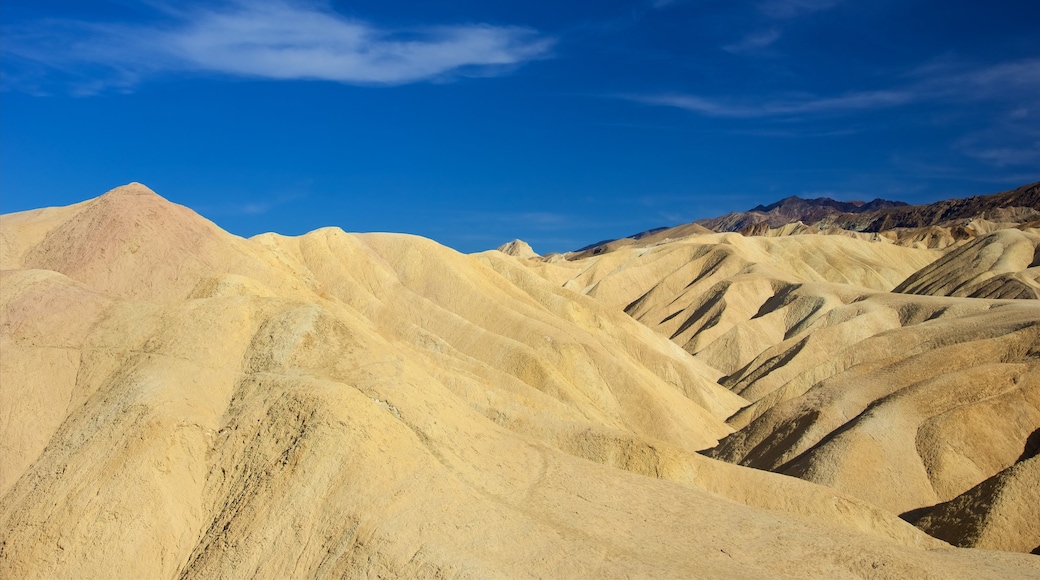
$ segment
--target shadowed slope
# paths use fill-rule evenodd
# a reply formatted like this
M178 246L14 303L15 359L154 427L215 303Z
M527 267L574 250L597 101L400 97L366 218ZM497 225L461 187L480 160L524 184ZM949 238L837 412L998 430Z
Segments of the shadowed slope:
M928 509L914 524L935 537L945 539L960 546L1001 550L1040 553L1040 457L1033 456L1009 467L952 500Z

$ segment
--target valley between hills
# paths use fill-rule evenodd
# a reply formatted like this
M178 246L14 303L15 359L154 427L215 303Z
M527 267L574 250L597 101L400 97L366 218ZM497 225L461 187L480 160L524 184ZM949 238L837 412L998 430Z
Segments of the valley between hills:
M352 234L330 227L293 238L270 233L243 239L134 182L79 204L3 215L0 231L0 578L518 578L1038 578L1040 568L1040 183L993 195L920 206L882 202L854 205L793 198L746 212L600 243L571 253L540 256L522 241L468 256L424 238L400 234Z

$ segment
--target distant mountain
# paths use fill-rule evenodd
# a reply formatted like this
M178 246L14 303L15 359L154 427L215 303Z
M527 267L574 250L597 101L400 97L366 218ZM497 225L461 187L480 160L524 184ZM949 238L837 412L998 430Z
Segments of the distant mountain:
M863 214L892 208L909 207L905 202L876 199L869 202L857 201L845 202L827 198L804 199L796 196L792 196L766 206L759 205L745 212L735 212L717 218L700 220L696 222L714 231L741 231L750 226L756 226L763 223L773 228L797 222L812 224L832 216L844 214Z
M910 205L904 202L881 199L869 201L839 201L828 198L805 199L793 196L768 205L759 205L745 212L737 212L667 228L657 228L619 239L596 242L567 254L572 260L610 252L629 245L647 246L671 239L708 233L739 232L746 236L783 236L801 234L837 234L868 239L884 238L896 244L939 249L1007 227L1037 227L1040 222L1040 181L1004 192L961 199L950 199L930 204Z
M852 213L859 213L881 209L889 207L908 206L903 202L886 200L878 198L866 203L861 201L853 201L843 202L824 197L809 199L803 199L796 196L792 196L766 206L758 205L750 211L767 213L776 210L788 215L806 214L823 209L833 208L839 212Z
M975 219L1024 223L1040 219L1040 181L1011 190L995 194L971 197L963 199L951 199L930 204L883 209L867 214L861 214L861 219L851 220L847 225L860 226L864 224L862 217L874 218L862 227L845 227L860 231L877 232L900 228L909 228L946 225L953 225L953 222Z
M910 205L902 202L877 199L867 203L854 201L842 202L827 198L805 199L790 197L766 206L759 205L746 212L735 212L716 218L699 220L695 222L717 232L758 232L798 222L821 229L834 227L859 232L875 233L901 228L919 228L933 226L953 226L968 220L983 219L992 221L1024 223L1040 219L1040 181L1012 190L994 194L946 200L930 204Z

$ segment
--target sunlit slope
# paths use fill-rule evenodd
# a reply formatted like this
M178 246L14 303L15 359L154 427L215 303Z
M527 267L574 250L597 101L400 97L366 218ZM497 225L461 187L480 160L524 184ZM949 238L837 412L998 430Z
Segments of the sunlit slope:
M467 257L417 237L349 234L328 228L295 239L271 235L241 240L134 184L75 207L3 217L0 288L0 487L0 574L4 577L239 577L348 576L830 578L874 576L957 578L1031 577L1040 572L1034 557L949 549L894 516L842 493L795 479L714 461L695 453L732 431L723 421L747 401L714 382L723 374L617 310L548 282L515 258L495 253Z
M424 239L406 236L355 236L327 228L297 239L266 235L248 241L230 236L188 210L170 203L140 186L118 189L84 206L26 253L22 263L3 264L11 290L4 295L9 339L27 325L45 325L33 334L40 342L51 342L55 333L70 335L62 344L18 343L10 348L33 347L27 356L65 356L104 320L108 302L116 298L174 305L189 299L244 297L279 299L318 304L337 315L359 319L389 339L407 346L432 366L453 372L452 386L497 421L529 424L529 428L580 434L592 425L626 430L671 442L688 450L703 449L731 431L721 421L746 402L714 382L722 373L692 359L627 317L530 276L514 284L479 259L464 256ZM70 319L63 301L91 305L91 317ZM3 469L5 487L21 470ZM104 237L80 221L113 231ZM51 431L42 429L35 447L42 447ZM527 273L507 263L518 275Z
M919 294L987 298L1032 299L1040 298L1040 233L1035 229L1003 229L980 237L962 246L950 250L940 259L915 273L895 288L896 292Z
M773 346L723 383L754 402L729 420L737 431L711 452L714 457L793 475L840 489L897 513L946 501L1012 464L1021 454L1028 435L1040 425L1040 308L1031 303L964 304L960 313L950 300L933 301L931 310L920 311L925 321L887 329L899 312L885 295L833 310L833 317L847 316L849 323L821 324L813 331ZM874 312L857 316L847 310Z
M726 375L719 381L750 403L726 421L736 430L709 453L724 460L795 476L838 489L898 514L949 501L1014 464L1040 421L1040 303L1035 300L998 300L888 293L903 277L924 279L927 272L953 289L956 276L990 286L1004 274L1020 277L1034 259L1035 233L1004 229L943 252L847 238L811 235L748 239L734 234L694 237L641 248L628 248L565 263L529 263L531 268L550 280L585 292L622 309ZM1040 507L1023 502L1023 516L1040 520Z
M745 237L738 234L698 235L639 248L624 248L597 256L563 262L525 262L528 266L546 279L619 308L724 373L732 373L769 347L785 339L790 329L797 329L810 316L821 314L841 301L829 295L831 286L856 292L891 290L898 283L942 256L940 251L904 247L836 236ZM793 292L808 283L813 289L797 294L802 298L792 305Z

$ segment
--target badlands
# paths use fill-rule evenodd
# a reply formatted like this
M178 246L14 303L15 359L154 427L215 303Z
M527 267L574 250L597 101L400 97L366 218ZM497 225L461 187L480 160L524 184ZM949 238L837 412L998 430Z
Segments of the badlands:
M297 237L266 234L243 240L135 182L76 205L3 215L0 229L0 578L352 578L365 577L590 578L1040 578L1040 237L1035 208L988 208L944 222L951 212L881 206L883 228L835 228L842 218L811 224L739 220L744 234L689 224L568 254L540 257L524 242L469 256L408 234L350 234L330 227ZM1015 199L1037 195L1036 183Z

